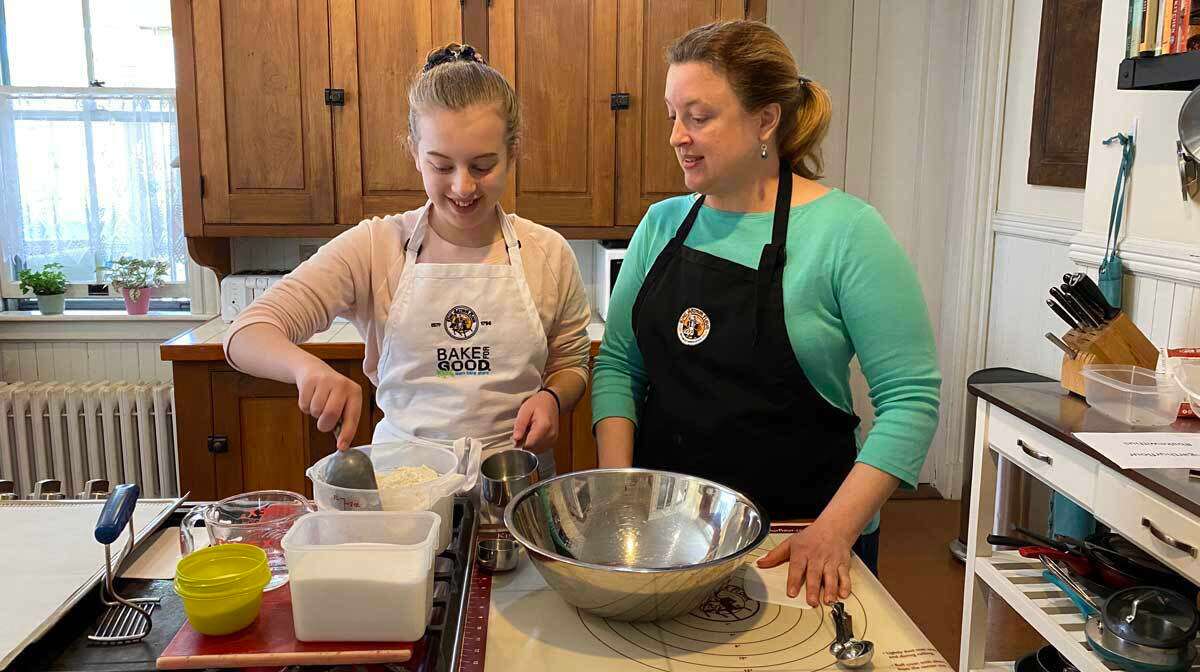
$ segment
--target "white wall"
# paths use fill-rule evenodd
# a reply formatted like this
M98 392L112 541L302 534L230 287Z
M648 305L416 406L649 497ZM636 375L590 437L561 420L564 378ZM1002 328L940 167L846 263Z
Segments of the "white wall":
M1027 174L1042 6L1040 0L1018 0L1014 3L1003 131L1002 159L997 208L998 212L1030 214L1060 218L1077 222L1081 221L1084 202L1084 191L1080 189L1027 185Z
M1088 187L1084 210L1084 228L1087 233L1103 235L1107 230L1115 176L1121 153L1116 147L1104 147L1099 142L1119 131L1129 132L1134 120L1138 120L1137 152L1133 169L1127 217L1129 238L1180 242L1194 247L1200 240L1200 209L1195 200L1184 203L1180 193L1175 147L1178 112L1187 92L1155 91L1121 91L1116 89L1117 72L1124 46L1128 3L1124 0L1104 0L1102 8L1088 173Z
M967 6L958 0L857 0L853 3L807 0L770 3L768 20L790 46L803 72L824 84L830 91L835 111L823 149L827 185L839 187L871 203L878 208L915 265L936 334L943 334L942 321L956 319L957 309L943 305L946 246L956 227L950 220L951 185L956 174L955 133L960 113ZM944 431L939 429L920 480L934 482L945 495L956 496L955 482L959 448L947 445ZM873 415L867 385L854 362L851 381L856 410L869 430ZM943 386L943 396L956 388L953 380Z
M1061 274L1084 269L1094 277L1104 246L1119 151L1100 142L1139 119L1137 150L1122 248L1127 273L1123 290L1123 308L1157 347L1200 345L1200 233L1196 202L1182 203L1174 155L1175 120L1185 93L1116 90L1117 71L1124 45L1127 3L1122 0L1104 0L1102 11L1086 190L1035 187L1025 184L1041 6L1040 0L1016 0L1013 9L999 192L992 223L994 250L986 361L988 366L1010 366L1058 378L1062 354L1042 337L1046 330L1061 334L1068 328L1044 306L1048 287L1061 281Z

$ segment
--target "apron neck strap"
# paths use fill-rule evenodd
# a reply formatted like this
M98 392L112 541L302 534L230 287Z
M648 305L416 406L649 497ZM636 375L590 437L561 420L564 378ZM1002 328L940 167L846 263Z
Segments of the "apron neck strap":
M772 231L771 245L782 248L786 242L786 238L790 215L792 192L792 174L790 165L781 156L779 172L779 183L777 188Z
M431 202L427 202L420 215L411 236L405 244L406 253L414 258L418 255L425 238L427 231L430 227L429 220L433 207ZM520 242L511 224L510 219L498 202L495 207L495 211L506 246L511 254L520 248Z
M675 252L682 247L696 220L699 212L705 200L705 194L699 194L673 238L668 244L666 251Z
M768 298L771 294L770 290L776 276L776 270L785 263L785 246L790 215L792 188L792 174L790 164L781 157L779 164L779 175L773 219L771 242L763 247L756 276L755 289L756 316L753 342L756 347L759 343L759 336L765 327L770 305Z

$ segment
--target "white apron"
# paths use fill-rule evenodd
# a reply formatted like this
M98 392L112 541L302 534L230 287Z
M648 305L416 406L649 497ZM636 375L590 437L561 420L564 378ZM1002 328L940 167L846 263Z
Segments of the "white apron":
M541 387L548 351L545 332L525 278L519 242L508 216L496 206L509 258L509 265L416 263L417 257L428 228L430 205L426 205L406 246L404 266L384 330L378 372L377 402L385 414L374 430L373 444L416 437L449 445L456 439L469 436L483 442L483 459L500 450L513 447L512 432L520 405ZM553 474L553 450L539 455L541 475Z

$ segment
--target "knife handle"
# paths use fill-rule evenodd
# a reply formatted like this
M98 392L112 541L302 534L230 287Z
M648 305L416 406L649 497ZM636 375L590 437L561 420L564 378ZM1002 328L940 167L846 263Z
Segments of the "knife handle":
M1063 309L1068 314L1083 328L1091 328L1094 326L1088 314L1082 308L1078 306L1070 296L1064 294L1058 287L1053 286L1048 289L1051 296Z
M1051 332L1046 332L1045 337L1053 344L1060 349L1071 359L1076 359L1078 355L1078 352L1067 344L1060 338Z
M1079 324L1060 306L1054 300L1047 299L1046 302L1047 306L1067 324L1071 329L1079 329Z
M1096 305L1101 308L1106 320L1111 320L1120 312L1120 308L1110 305L1097 285L1088 275L1080 273L1076 282L1068 284L1078 288L1078 292L1087 297Z
M1071 287L1064 283L1060 288L1065 295L1070 296L1075 303L1086 312L1090 320L1098 326L1102 326L1107 320L1103 308L1093 303L1091 299L1078 290Z

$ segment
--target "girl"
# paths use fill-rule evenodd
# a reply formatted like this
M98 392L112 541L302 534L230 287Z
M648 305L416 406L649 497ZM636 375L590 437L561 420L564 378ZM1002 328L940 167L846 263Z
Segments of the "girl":
M453 44L432 53L409 89L409 147L429 200L423 208L365 221L333 239L239 315L224 340L228 363L242 372L298 385L300 409L316 418L320 431L331 431L340 423L338 450L347 449L361 416L361 391L356 384L297 346L342 315L353 322L365 339L364 373L377 386L377 401L385 416L374 430L374 442L416 437L446 442L467 435L484 441L484 455L515 443L542 454L544 474L550 470L560 413L569 412L585 390L590 342L585 332L591 315L576 260L566 241L556 232L501 210L499 203L518 146L519 116L514 90L501 74L484 63L470 46Z

